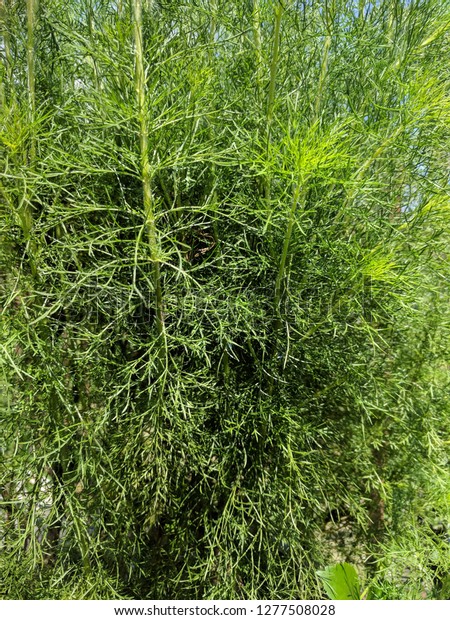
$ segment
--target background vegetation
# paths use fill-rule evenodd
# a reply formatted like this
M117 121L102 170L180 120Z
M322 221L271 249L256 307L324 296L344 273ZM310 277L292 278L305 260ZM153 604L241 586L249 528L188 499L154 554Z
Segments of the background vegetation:
M0 145L1 325L2 389L0 436L0 590L6 598L320 598L325 595L316 571L331 562L353 561L382 598L448 597L449 446L448 357L449 346L448 245L449 232L450 6L446 0L302 1L252 0L118 1L4 0L1 6Z

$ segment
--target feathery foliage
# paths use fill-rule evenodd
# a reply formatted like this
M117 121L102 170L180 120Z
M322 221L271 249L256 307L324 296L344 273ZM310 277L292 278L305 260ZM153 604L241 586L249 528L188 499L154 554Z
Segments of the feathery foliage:
M346 518L364 554L367 568L392 597L420 596L425 581L415 565L430 566L428 579L442 580L449 567L448 546L431 526L449 521L448 279L450 80L450 4L441 0L281 2L274 0L117 1L3 0L1 12L0 236L2 398L0 425L0 590L7 598L314 598L324 596L315 571L330 562L329 524Z

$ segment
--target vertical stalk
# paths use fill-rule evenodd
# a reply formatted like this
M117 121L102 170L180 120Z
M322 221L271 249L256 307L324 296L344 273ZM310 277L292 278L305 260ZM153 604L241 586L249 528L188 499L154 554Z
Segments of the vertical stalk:
M394 43L395 19L395 4L396 4L395 0L391 0L389 3L388 9L387 32L388 43Z
M26 4L27 12L27 78L28 100L28 121L31 126L31 142L29 156L30 161L34 161L35 157L35 142L34 129L36 102L35 97L35 31L38 0L27 0Z
M260 22L261 23L259 0L253 0L252 23L253 36L256 58L256 79L258 103L260 103L262 99L263 83L263 58L262 53L261 30Z
M162 448L164 434L161 417L163 410L164 379L168 358L160 264L160 250L155 213L155 204L152 187L153 180L149 156L149 129L147 105L147 88L144 64L143 33L143 7L142 0L132 0L135 71L135 85L138 123L139 129L140 169L143 197L144 224L146 231L151 264L154 290L154 300L156 313L157 349L155 361L157 392L153 400L155 407L153 411L151 426L152 430L151 435L147 429L142 435L143 444L148 446L152 454L151 458L157 460ZM167 477L167 471L157 466L154 494L149 511L147 523L153 533L157 530L160 498L164 495L164 488ZM151 0L146 1L146 10L150 8Z
M301 194L304 193L303 184L297 183L295 187L287 226L277 275L275 286L274 308L277 315L280 316L280 304L283 298L285 291L285 284L286 266L295 218L297 208Z
M317 122L320 114L324 87L328 66L328 61L329 51L331 44L331 35L327 34L325 41L322 60L318 86L314 109L313 123Z
M223 264L222 250L217 221L216 207L218 199L216 185L216 180L217 174L214 160L211 165L211 191L208 199L213 206L212 223L214 240L216 245L219 258L219 264ZM217 0L210 0L211 19L209 33L209 55L208 60L212 69L214 59L214 47L217 28L217 21L218 5ZM227 344L225 344L219 367L219 372L223 370L223 382L226 389L229 384L229 377L230 373L229 362L229 354L227 348ZM211 121L208 121L211 139L213 136ZM228 395L226 395L225 410L228 411Z
M90 5L88 11L89 9L88 20L88 26L90 42L92 50L96 49L95 48L94 29L94 11L92 5ZM93 52L90 57L92 61L92 63L94 74L94 81L95 87L97 92L99 92L100 86L98 70L97 63Z
M274 343L273 353L276 349L276 343L278 334L281 327L281 314L280 307L286 291L286 280L287 264L292 234L295 221L295 216L299 202L304 202L306 191L306 181L299 180L295 187L281 254L275 286L274 303L274 310L276 318L274 332ZM313 124L319 120L321 110L323 91L327 76L329 52L331 46L332 26L335 8L335 0L333 0L330 11L327 10L326 19L326 25L327 31L322 58L318 87L314 107ZM273 389L273 379L271 378L269 384L269 394Z
M274 302L274 310L275 318L272 350L269 358L272 359L276 353L278 335L281 328L281 304L284 298L286 291L287 266L291 239L295 222L295 217L299 203L303 203L305 198L306 186L305 182L299 181L295 186L284 239L275 285ZM269 379L268 388L269 396L273 391L273 376L271 375Z
M276 89L276 81L278 65L281 33L281 24L284 8L280 0L278 0L275 10L273 44L269 72L269 82L266 113L266 154L268 158L271 135ZM274 337L272 349L269 355L269 360L273 358L277 347L276 341L278 332L281 326L281 320L279 312L279 308L281 299L282 275L284 272L286 261L288 248L287 246L285 258L281 258L275 285L275 292L274 307L276 318L274 329ZM258 0L255 0L253 7L253 27L256 47L257 59L262 60L260 33L260 25L259 4ZM270 212L271 195L271 176L269 171L265 176L263 182L264 198L266 205L267 211ZM271 375L269 379L268 392L271 396L273 389L273 378ZM267 430L265 425L261 435L265 437ZM273 258L275 257L272 249L271 253Z
M269 136L270 138L270 132L273 115L275 96L276 77L277 73L279 54L280 38L281 22L283 11L283 6L280 1L278 3L275 12L274 37L272 55L270 67L270 77L268 97L267 108L267 119Z
M252 11L252 21L253 43L255 55L256 71L256 101L258 110L263 114L265 105L263 100L264 84L264 63L262 49L261 24L260 0L253 0ZM270 201L270 183L268 172L265 176L256 180L259 195L263 196L267 203ZM266 208L269 209L269 203ZM267 121L266 123L266 131L267 129Z
M36 107L35 84L35 35L37 11L38 0L27 0L26 4L27 14L27 37L26 44L27 66L27 93L28 99L27 120L29 125L30 135L30 143L28 151L24 153L24 157L30 168L33 168L36 157L36 146L35 125ZM19 214L24 237L28 247L29 261L31 272L34 278L37 278L36 255L37 249L35 243L30 238L31 231L33 226L33 215L32 211L30 190L26 187L24 191L23 202Z
M366 2L366 0L359 0L358 5L358 19L361 25L365 24L364 23L365 18L364 14Z
M8 10L6 4L6 0L0 0L0 22L1 28L0 35L2 39L5 58L4 70L2 83L0 85L1 92L0 95L0 103L2 107L6 105L8 91L12 100L14 91L13 88L12 67L11 54L11 45L8 27Z
M165 332L164 311L160 267L159 247L154 209L154 201L152 191L152 179L151 168L148 153L148 118L146 108L146 83L144 67L143 45L142 0L133 0L135 59L135 83L137 102L140 145L140 168L143 192L143 206L147 233L147 237L153 269L153 278L155 294L156 312L156 323L158 335L160 340L159 359L159 372L162 372L165 354L161 341L165 341Z
M313 124L317 122L320 116L324 89L325 84L328 71L328 63L329 55L332 39L332 27L335 9L335 1L332 2L331 11L326 7L326 29L327 33L325 39L322 57L321 65L316 97L314 107Z
M217 26L217 13L218 9L217 4L217 0L211 0L211 23L209 33L209 62L212 67L214 56L214 45ZM216 169L215 162L212 162L211 169L212 167L212 193L210 199L212 204L216 205L217 201L216 182ZM213 218L213 230L214 240L220 252L220 242L216 216L214 213ZM211 124L208 120L210 132L210 136L212 137Z
M270 75L266 117L267 127L267 132L266 136L267 144L267 150L268 152L270 143L276 88L276 80L279 55L280 40L281 22L284 8L279 0L275 10L274 36L272 54L270 66ZM268 210L270 207L271 179L269 174L267 173L264 184L264 193Z
M217 0L210 0L210 4L211 24L209 34L210 54L213 50L213 48L217 26L217 10L218 12Z

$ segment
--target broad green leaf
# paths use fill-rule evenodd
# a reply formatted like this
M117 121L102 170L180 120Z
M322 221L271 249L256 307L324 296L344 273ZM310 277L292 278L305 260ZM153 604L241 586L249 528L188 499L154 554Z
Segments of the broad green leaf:
M340 563L326 567L323 571L317 571L317 574L321 579L326 592L330 599L335 600L360 600L360 587L358 575L354 566L347 563Z

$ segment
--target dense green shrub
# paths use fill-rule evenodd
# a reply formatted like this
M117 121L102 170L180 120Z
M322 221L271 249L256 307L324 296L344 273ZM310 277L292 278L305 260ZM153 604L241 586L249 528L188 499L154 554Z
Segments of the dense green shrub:
M324 596L315 572L331 559L330 522L346 520L370 570L377 570L390 596L417 596L423 577L412 569L406 591L402 573L421 559L444 574L448 550L430 526L448 520L448 303L446 254L448 241L449 5L431 0L296 2L201 0L174 2L75 2L7 0L2 6L1 221L2 361L0 583L9 598L291 598ZM351 553L344 542L338 553Z

